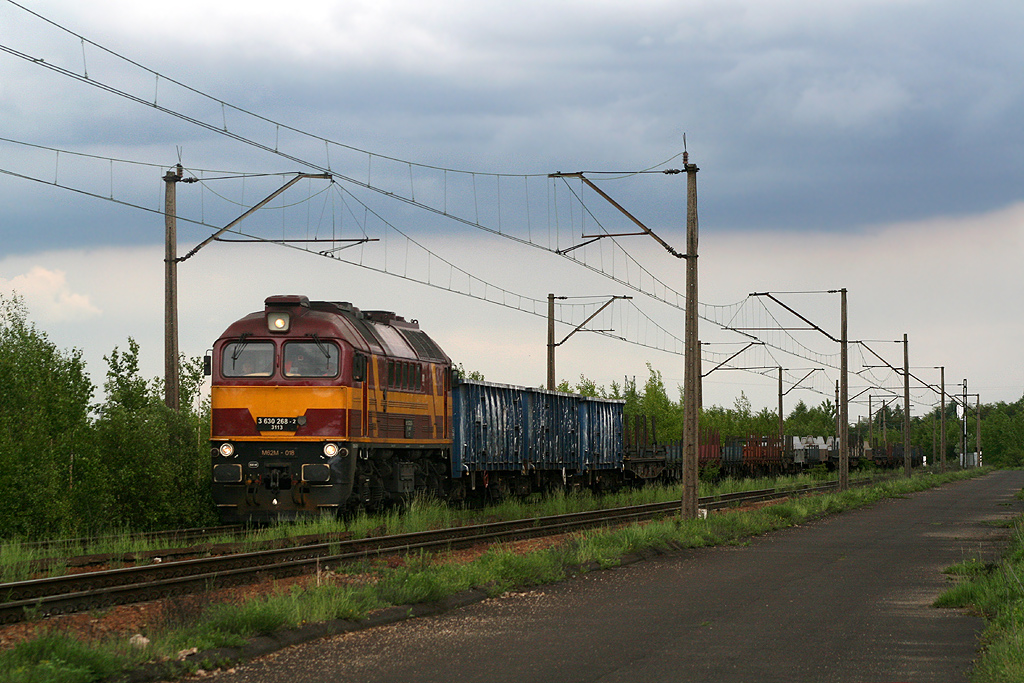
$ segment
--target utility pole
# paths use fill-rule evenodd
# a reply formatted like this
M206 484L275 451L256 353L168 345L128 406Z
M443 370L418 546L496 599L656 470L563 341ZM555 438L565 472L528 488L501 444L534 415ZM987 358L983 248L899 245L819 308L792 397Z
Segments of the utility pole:
M770 292L753 292L748 296L765 296L784 308L815 330L823 334L832 341L840 344L841 365L840 370L840 378L837 382L836 399L836 437L839 441L839 488L844 491L848 486L849 453L848 448L848 373L847 304L847 290L843 288L836 290L826 290L828 294L841 293L841 333L838 339L777 298ZM738 331L745 328L731 328ZM755 330L761 328L746 328Z
M887 430L887 410L888 400L883 402L883 406L879 409L882 415L881 429L882 427L883 444L883 448L888 455Z
M784 428L783 405L783 369L780 365L778 369L778 412L779 432L780 440L784 440ZM783 448L785 448L785 444L783 444Z
M176 243L176 184L182 180L183 169L180 163L172 170L167 171L163 178L165 185L165 321L165 404L173 410L179 410L179 359L177 301L177 279L176 274L177 266Z
M847 289L843 287L840 291L841 297L841 343L840 398L837 409L840 419L839 437L840 441L839 484L839 491L846 491L849 486L849 461L848 430L849 426L848 411L848 335L847 312Z
M178 411L180 404L177 300L177 264L190 258L202 248L255 212L303 178L332 179L330 174L298 174L284 185L199 244L182 257L176 256L176 182L192 183L197 181L195 177L183 178L183 166L179 162L173 170L168 171L163 177L165 184L165 386L165 402L168 407Z
M868 407L869 437L869 445L873 452L874 449L874 439L873 435L874 431L874 417L872 411L872 398L869 393L868 399L869 403Z
M981 466L981 423L980 400L980 392L976 397L976 453L975 466Z
M571 250L605 237L645 234L653 238L673 256L687 259L686 280L686 300L684 346L684 403L683 488L681 504L681 514L683 518L696 518L698 511L698 430L699 406L701 399L701 362L698 331L697 264L698 238L696 174L699 170L696 164L689 164L687 151L683 152L683 169L663 170L664 174L674 175L683 172L687 174L687 205L686 214L687 236L687 250L685 254L679 253L580 172L572 173L559 172L548 174L549 178L577 178L603 198L641 229L643 233L624 233L619 235L603 234L583 237L591 240L559 251L563 254Z
M936 459L937 442L937 422L933 419L933 441L932 458L930 462L931 466L935 465L937 458Z
M941 385L940 400L940 463L942 472L946 472L946 426L945 393L944 366L940 366L940 381Z
M969 468L970 464L967 458L967 413L968 383L966 377L962 383L963 389L963 408L961 448L962 459L965 469Z
M876 409L873 408L873 396L869 394L869 440L873 451L877 446L874 427L876 419L879 423L883 452L888 453L887 426L888 404L896 398L885 396L879 396L882 401L880 406Z
M548 319L547 364L547 388L554 391L555 385L555 347L554 336L555 322L554 318L555 296L552 292L548 294Z
M907 478L911 476L910 412L909 371L908 337L905 332L903 336L904 354L904 409L903 430L904 452L904 473Z
M687 203L686 300L685 325L684 421L683 484L681 512L682 518L695 519L698 513L698 430L699 408L698 404L701 385L701 374L698 326L698 270L697 266L698 250L697 193L696 175L699 169L696 165L688 163L688 153L684 151L683 158L684 169L687 175Z
M834 431L836 446L838 447L840 424L840 413L839 409L840 391L840 384L839 380L836 380L835 387L835 406Z
M631 299L631 296L613 296L559 342L554 343L554 298L563 299L568 297L557 297L549 293L548 302L548 362L547 387L550 391L555 389L555 377L554 348L564 343L617 299ZM587 331L607 332L612 330L589 330Z

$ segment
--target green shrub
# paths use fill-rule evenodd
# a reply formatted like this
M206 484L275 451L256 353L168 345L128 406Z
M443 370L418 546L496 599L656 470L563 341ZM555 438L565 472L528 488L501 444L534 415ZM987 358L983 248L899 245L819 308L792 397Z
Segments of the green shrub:
M175 412L164 404L162 382L146 382L139 373L138 361L139 346L132 338L125 353L115 348L106 358L109 367L105 384L106 400L98 406L99 415L95 424L97 449L96 476L92 481L94 489L91 498L102 524L142 530L196 526L212 523L215 519L209 481L209 404L197 401L203 373L198 358L182 364L181 409Z
M86 372L79 350L61 351L27 319L27 311L21 299L0 296L0 471L7 474L0 478L0 538L68 535L75 531L75 498L83 480L85 465L91 457L93 449L89 410L94 388Z
M123 667L121 659L109 652L92 648L83 643L64 635L48 634L33 640L18 644L10 650L0 653L0 681L7 683L83 683L102 680L121 671Z

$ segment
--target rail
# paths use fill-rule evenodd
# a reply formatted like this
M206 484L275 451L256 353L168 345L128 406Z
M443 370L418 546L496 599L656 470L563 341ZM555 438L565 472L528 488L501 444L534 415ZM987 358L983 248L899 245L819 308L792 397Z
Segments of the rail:
M301 546L172 561L155 564L20 581L0 584L0 623L13 623L27 618L96 609L250 582L258 578L292 576L327 565L385 555L419 550L432 551L478 544L555 535L577 530L647 520L677 511L680 505L678 501L615 508L361 539L332 540ZM699 507L709 510L745 503L825 492L837 488L836 481L820 485L740 492L700 498Z

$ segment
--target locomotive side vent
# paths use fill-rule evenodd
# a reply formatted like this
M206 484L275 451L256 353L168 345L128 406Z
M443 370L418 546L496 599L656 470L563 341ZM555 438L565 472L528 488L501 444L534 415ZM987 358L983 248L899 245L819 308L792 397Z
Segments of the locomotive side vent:
M445 360L445 356L441 350L425 332L418 330L400 328L396 328L416 351L422 359L441 361Z

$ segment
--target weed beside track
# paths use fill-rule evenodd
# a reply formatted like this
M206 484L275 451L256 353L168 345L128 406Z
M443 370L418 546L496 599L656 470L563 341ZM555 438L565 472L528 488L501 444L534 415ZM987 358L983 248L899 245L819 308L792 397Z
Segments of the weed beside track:
M621 557L647 549L695 547L741 542L746 538L829 514L981 473L977 471L939 475L924 474L839 493L792 499L755 510L718 512L703 520L666 519L642 524L567 534L560 543L525 546L507 543L480 550L471 558L459 553L415 554L399 562L367 561L302 581L271 584L262 595L216 601L199 596L178 614L164 613L142 630L148 642L143 646L132 645L124 635L84 640L71 633L41 627L38 637L0 653L0 681L92 681L153 661L174 663L183 653L241 646L250 637L311 623L339 619L358 620L381 608L434 601L471 588L481 588L490 595L561 580L572 573L596 567L617 565ZM388 533L413 530L415 524L452 525L460 511L436 511L425 504L406 513L377 520L375 528L386 527ZM559 512L569 512L582 503L568 496L548 502ZM502 515L493 508L488 515Z
M987 625L981 639L982 651L971 677L974 683L1018 683L1024 680L1024 519L1018 518L1012 522L1011 540L999 563L991 563L972 558L947 568L945 572L957 578L957 585L943 593L935 602L935 607L954 607L969 608L978 612L986 619ZM1024 499L1024 491L1017 496Z

